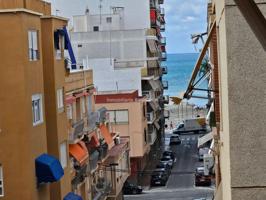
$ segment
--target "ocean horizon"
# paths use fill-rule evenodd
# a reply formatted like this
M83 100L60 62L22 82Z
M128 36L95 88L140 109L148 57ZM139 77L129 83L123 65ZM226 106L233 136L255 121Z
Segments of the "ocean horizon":
M168 90L165 90L164 93L165 95L174 96L181 96L182 93L186 91L189 82L191 77L192 72L199 55L199 53L174 53L170 54L167 54L167 58L166 65L168 69L168 74L167 74L163 76L163 80L167 80L168 82ZM188 101L188 103L195 104L201 106L202 106L206 105L207 101L208 100L197 99L193 98Z

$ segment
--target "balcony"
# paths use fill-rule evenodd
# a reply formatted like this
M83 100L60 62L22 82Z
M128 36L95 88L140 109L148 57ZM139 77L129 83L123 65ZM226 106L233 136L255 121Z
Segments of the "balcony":
M93 150L90 152L89 159L89 166L90 172L92 172L96 170L98 165L99 156L99 152L97 150Z
M82 166L81 168L77 169L76 170L75 176L72 180L71 182L74 187L76 187L76 186L84 181L86 176L87 176L87 170L88 166L86 165Z
M162 69L162 73L164 74L168 74L168 70L167 66L163 66L161 67Z
M160 45L161 52L166 53L166 46L162 45L161 47Z
M168 88L168 81L162 81L163 89L167 90Z
M160 8L160 13L163 17L165 14L165 9L164 8Z
M161 24L160 29L163 33L165 30L165 24Z
M160 40L161 45L166 45L166 37L161 37Z
M65 86L65 92L72 91L79 89L84 88L84 83L85 81L87 85L91 85L93 84L93 80L92 75L93 77L92 70L90 69L86 69L82 70L76 70L69 73L65 78L66 85Z
M160 58L161 61L166 61L167 60L167 56L166 52L162 52Z
M84 133L84 121L82 120L79 121L73 124L70 130L69 135L69 139L70 143L76 143L77 140L81 139Z
M165 118L169 119L170 115L170 111L168 110L164 110L164 118Z
M149 125L148 128L148 136L147 134L148 142L147 140L148 144L152 145L153 144L154 144L155 141L157 137L156 130L153 125Z
M155 99L155 95L153 91L142 91L142 95L146 97L148 101L151 101Z
M164 0L159 0L159 4L164 4Z
M101 108L97 110L97 116L98 114L96 122L98 123L102 123L105 122L106 118L106 113L107 109L104 107Z
M152 124L155 119L155 117L154 112L148 112L146 115L148 124Z
M169 97L170 96L166 95L164 96L163 97L163 103L165 104L169 104Z
M95 130L97 121L98 121L98 113L96 112L91 112L88 116L88 120L87 118L88 123L88 127L87 131L89 132L93 132L91 131Z
M106 143L101 144L98 148L97 146L97 149L98 153L99 151L99 155L98 160L101 161L105 158L106 158L108 151L108 144Z

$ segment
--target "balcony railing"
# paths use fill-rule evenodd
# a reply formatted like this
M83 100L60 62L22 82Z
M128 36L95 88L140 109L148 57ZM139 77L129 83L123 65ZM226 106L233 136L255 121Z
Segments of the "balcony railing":
M90 132L94 130L95 130L96 126L96 124L98 121L98 113L96 112L91 112L88 116L88 130L86 131Z
M161 45L166 45L166 37L161 37L160 40Z
M168 69L167 66L162 66L162 70L163 74L167 74L168 73Z
M167 60L167 56L166 52L162 52L160 57L161 61L166 61Z
M150 100L148 101L155 99L155 95L153 91L142 91L142 95L145 96L146 96L147 100Z
M154 112L148 112L147 115L147 119L148 123L153 123L153 122L155 118Z
M164 0L159 0L159 4L164 4Z
M99 156L99 152L96 150L92 151L91 150L89 157L89 169L91 173L93 171L97 168L98 164Z
M71 130L70 128L69 138L70 142L74 142L75 140L79 139L83 136L84 132L84 121L82 120L79 121L73 124Z
M98 160L100 161L104 159L105 158L106 158L108 151L108 144L107 143L103 143L105 144L101 144L98 148L97 146L97 151L99 152L99 156Z
M161 24L160 26L160 30L163 31L165 31L165 24Z
M83 166L79 169L76 170L76 174L72 181L71 180L72 185L76 186L84 181L84 180L87 175L87 170L88 166L86 165Z
M164 118L167 118L167 120L170 116L170 111L168 110L164 110Z
M106 118L106 113L107 109L104 107L103 107L97 110L98 117L97 115L97 123L105 122Z
M148 142L150 145L154 144L155 141L157 137L156 130L153 125L149 125L148 128L148 136L147 134L148 138Z
M160 13L163 17L165 14L165 9L164 8L160 8Z
M164 97L163 95L163 100L164 104L169 104L169 97L170 96L166 95Z
M162 81L163 89L167 90L168 88L168 81Z

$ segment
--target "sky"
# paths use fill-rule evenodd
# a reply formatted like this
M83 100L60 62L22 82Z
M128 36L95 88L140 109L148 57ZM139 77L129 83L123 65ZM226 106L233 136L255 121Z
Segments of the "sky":
M161 6L165 8L166 16L165 14L166 24L166 30L164 34L167 38L167 53L195 53L196 51L194 46L191 41L191 34L196 33L201 33L206 31L207 25L206 19L207 9L207 4L208 0L165 0L163 6ZM45 0L52 3L53 12L55 15L56 9L58 9L57 14L61 16L65 16L71 19L71 16L75 15L79 15L84 13L88 1L96 1L94 0Z

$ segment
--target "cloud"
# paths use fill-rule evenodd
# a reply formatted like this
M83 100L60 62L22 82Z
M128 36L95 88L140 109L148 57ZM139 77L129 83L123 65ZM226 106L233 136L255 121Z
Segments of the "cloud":
M163 6L165 7L166 16L165 17L167 25L165 34L169 41L167 47L168 52L195 52L194 47L191 43L190 36L193 33L198 32L202 32L206 31L207 24L206 22L207 6L208 0L167 0Z

